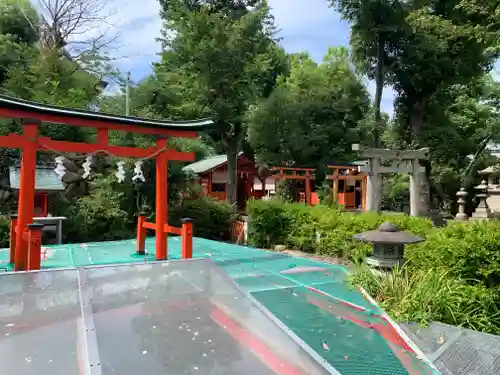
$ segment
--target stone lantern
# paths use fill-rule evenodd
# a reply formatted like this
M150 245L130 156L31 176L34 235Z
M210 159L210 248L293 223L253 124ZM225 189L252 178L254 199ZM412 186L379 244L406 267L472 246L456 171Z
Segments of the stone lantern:
M472 215L471 219L476 220L486 220L490 218L491 212L487 201L488 195L488 186L485 180L482 180L480 185L476 186L475 189L479 192L476 194L476 198L479 202L475 210Z
M479 176L480 176L486 180L489 188L493 187L495 188L499 185L495 182L497 182L500 175L500 168L497 166L490 166L485 169L478 171Z
M406 232L402 232L393 224L389 222L386 222L379 226L378 230L364 232L353 236L355 240L371 243L373 247L372 253L366 259L366 263L374 267L386 269L390 269L396 266L402 266L404 259L404 246L407 244L412 244L422 242L423 238L414 235Z
M486 203L490 212L495 216L500 213L500 186L499 182L500 172L500 165L492 166L478 172L479 176L484 180L485 180L485 184L481 183L481 185L486 185Z

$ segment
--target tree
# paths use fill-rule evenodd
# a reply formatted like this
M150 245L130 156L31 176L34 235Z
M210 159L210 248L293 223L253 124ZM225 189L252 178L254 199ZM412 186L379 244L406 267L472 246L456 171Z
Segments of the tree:
M325 165L334 161L347 161L352 157L351 144L359 142L360 136L360 124L370 110L369 96L359 76L352 68L346 48L330 48L321 64L316 64L309 55L302 53L293 56L291 64L289 77L280 76L275 89L269 97L260 101L249 113L249 121L248 139L255 152L258 163L264 166L284 165L300 167L315 167L323 170Z
M237 183L236 166L237 153L241 150L246 132L244 118L247 109L264 90L268 85L279 50L275 45L273 39L275 31L266 0L189 1L175 0L177 1L161 1L163 9L162 15L165 20L162 61L155 70L157 78L178 81L177 90L188 104L182 109L187 112L195 109L192 104L196 103L198 115L209 114L214 120L214 127L209 133L214 140L221 144L228 157L228 171L227 198L230 203L236 202L236 187Z
M6 34L11 35L16 42L31 45L38 41L39 37L36 29L31 25L36 25L38 21L36 12L28 0L3 0L0 4L0 33L4 35Z
M17 65L22 64L27 60L29 54L33 49L35 44L38 40L38 35L31 25L37 23L37 16L36 12L31 6L28 1L6 0L0 3L0 86L7 80L10 68Z
M491 69L491 65L498 55L499 36L498 1L457 0L367 1L360 2L356 0L332 0L345 18L353 21L352 36L354 55L359 57L355 60L365 60L368 74L373 77L373 72L381 73L378 68L382 65L386 83L393 85L396 91L396 121L408 135L405 139L405 147L424 147L425 129L432 126L437 130L440 124L432 124L430 115L438 102L443 103L442 97L453 85L465 85ZM426 212L430 205L430 191L431 163L425 163L427 179L422 179L422 213ZM378 42L384 42L384 65L380 63L380 48L376 48Z
M108 53L110 48L117 38L116 34L111 32L111 26L108 21L112 13L108 8L109 0L37 0L40 22L39 32L41 41L40 46L41 51L46 51L50 54L57 50L63 56L88 70L101 73L103 69L110 69L107 65L109 58Z
M460 186L468 188L478 183L477 170L484 168L491 162L491 158L486 148L487 144L500 142L500 121L498 117L500 109L500 83L495 81L491 75L487 74L464 85L453 85L432 98L426 107L426 119L420 140L424 144L428 145L432 151L431 166L433 187L446 209L453 208L457 199L455 195ZM405 126L406 119L396 119L385 136L385 143L398 149L403 147L411 141L411 136Z
M480 77L491 69L493 63L498 55L496 48L500 27L498 19L491 17L483 17L484 13L495 14L498 10L500 2L494 1L483 3L479 6L475 1L464 0L460 1L438 0L422 4L415 1L414 8L408 14L405 21L408 26L405 37L398 42L396 58L389 71L389 80L394 86L397 93L396 104L396 115L401 126L405 128L412 137L407 144L416 147L428 146L424 142L427 133L431 127L436 135L443 125L435 122L432 115L437 102L443 103L442 98L450 87L457 85L467 85L470 81ZM431 162L425 163L427 178L422 179L422 213L426 213L430 205L430 194Z
M62 55L60 49L48 50L40 43L39 24L40 17L27 1L8 0L0 4L1 15L0 20L0 46L4 53L0 58L0 84L2 94L18 97L23 99L73 108L90 109L95 102L100 92L98 88L100 80L95 76ZM71 127L59 124L44 123L41 127L41 133L55 139L61 139L75 141L87 141L93 136L90 129L78 127ZM1 166L5 172L5 167L18 161L20 151L6 149L0 151ZM21 122L17 120L4 119L0 121L1 125L0 130L2 134L19 131ZM53 155L41 154L41 160L48 158L52 159ZM62 6L68 2L55 2Z
M372 125L373 145L377 148L381 146L381 133L384 128L384 122L381 110L381 104L383 89L387 80L387 70L394 60L394 46L401 37L405 29L400 26L404 24L405 13L404 2L396 0L329 0L330 4L338 10L342 17L351 23L351 45L353 53L353 62L367 74L369 78L375 80L376 87L373 108L373 121Z

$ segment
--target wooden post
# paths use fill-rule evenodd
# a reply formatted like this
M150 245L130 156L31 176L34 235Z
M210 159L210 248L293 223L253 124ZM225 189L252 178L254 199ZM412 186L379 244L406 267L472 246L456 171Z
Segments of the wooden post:
M362 178L361 182L362 186L362 203L361 201L362 212L366 212L366 197L367 193L366 189L367 183L367 179L366 175Z
M11 222L10 223L10 255L9 260L10 264L14 265L15 263L15 256L16 242L17 238L16 233L18 218L17 214L10 215L10 217Z
M333 170L332 179L332 196L333 202L337 203L338 201L338 171L335 167Z
M28 262L28 245L24 238L24 232L28 224L33 223L34 211L35 181L37 149L38 124L32 121L26 121L24 125L24 136L27 141L22 151L18 212L18 218L16 239L15 262L14 269L17 271L24 270Z
M181 231L181 239L182 259L188 259L192 258L193 252L193 219L189 218L185 218L181 220L182 224Z
M253 191L254 179L254 175L249 173L246 173L246 188L245 201L245 205L252 195Z
M308 171L306 172L305 185L305 200L307 205L311 205L311 179L310 172Z
M48 213L48 193L43 193L43 216L46 217L47 217Z
M209 172L208 179L208 189L207 196L210 197L212 196L212 188L213 180L212 176L213 172Z
M42 232L43 224L36 223L32 223L27 225L26 237L28 249L28 257L27 270L39 270L41 267L41 246Z
M144 223L146 220L146 215L148 215L144 212L141 212L138 217L137 224L137 228L136 249L136 253L139 255L144 255L145 253L146 228L144 227Z
M156 255L156 260L166 260L168 256L168 252L167 248L168 244L168 234L164 231L164 227L167 222L167 216L168 212L167 205L167 197L168 161L166 153L164 151L159 153L156 158L156 227L155 231L156 237L155 249ZM160 139L155 143L158 149L166 148L167 144L167 139Z

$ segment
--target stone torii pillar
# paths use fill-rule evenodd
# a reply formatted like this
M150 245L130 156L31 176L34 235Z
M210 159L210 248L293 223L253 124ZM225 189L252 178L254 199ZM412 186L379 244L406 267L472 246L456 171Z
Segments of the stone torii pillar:
M357 151L360 157L368 159L368 163L365 166L359 167L359 171L367 173L366 211L371 211L380 212L381 208L382 190L381 175L391 173L408 173L410 176L410 212L412 216L418 216L422 213L419 211L420 203L420 188L422 173L425 173L425 168L420 165L419 161L427 159L430 148L424 148L417 150L394 150L370 148L365 147L358 144L352 144L352 150ZM382 166L382 160L391 162L391 166Z

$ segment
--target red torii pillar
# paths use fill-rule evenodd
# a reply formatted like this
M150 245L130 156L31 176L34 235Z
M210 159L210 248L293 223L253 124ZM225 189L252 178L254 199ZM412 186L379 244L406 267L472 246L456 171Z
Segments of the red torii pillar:
M24 127L24 139L22 150L20 180L18 212L16 231L16 237L14 253L14 269L17 271L27 269L40 269L40 251L38 254L29 254L28 250L30 245L26 238L28 225L33 223L34 211L35 182L37 151L38 129L40 122L33 120L25 120Z
M167 245L168 243L168 234L164 230L164 225L167 224L168 208L167 210L168 190L167 180L168 174L168 161L165 154L162 153L157 156L156 161L156 223L155 232L156 236L155 251L157 260L162 260L167 259L168 253ZM166 147L167 143L167 139L159 139L156 144L158 149Z

